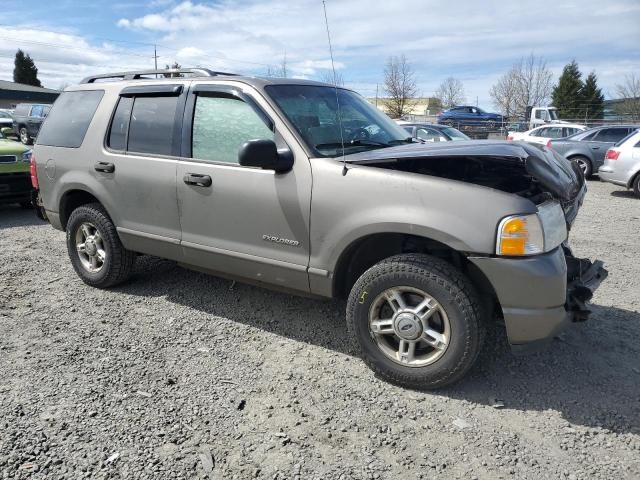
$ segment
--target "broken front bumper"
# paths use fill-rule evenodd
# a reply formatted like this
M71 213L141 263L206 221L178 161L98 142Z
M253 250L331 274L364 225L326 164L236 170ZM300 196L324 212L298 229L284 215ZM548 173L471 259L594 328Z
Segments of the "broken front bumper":
M559 247L549 253L526 258L476 257L469 258L485 275L494 288L501 307L510 344L516 349L525 349L550 340L573 322L585 321L590 313L586 304L591 298L593 293L608 274L600 261L592 262L587 259L576 259L568 247Z

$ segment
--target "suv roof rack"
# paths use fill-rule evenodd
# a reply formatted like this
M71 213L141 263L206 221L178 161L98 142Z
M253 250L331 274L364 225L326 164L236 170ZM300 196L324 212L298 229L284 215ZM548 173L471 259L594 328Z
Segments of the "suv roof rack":
M238 74L210 70L206 68L181 68L179 69L145 70L120 72L94 75L86 77L81 80L80 84L94 83L99 80L115 79L128 80L153 79L146 76L150 75L161 75L161 78L165 78L165 75L170 74L191 74L190 76L212 77L215 76L235 76Z

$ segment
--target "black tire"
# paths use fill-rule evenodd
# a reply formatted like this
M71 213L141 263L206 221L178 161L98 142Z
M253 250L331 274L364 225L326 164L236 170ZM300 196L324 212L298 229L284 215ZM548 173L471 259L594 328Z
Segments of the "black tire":
M633 182L632 187L634 195L638 198L640 198L640 173L638 174L637 174Z
M136 257L135 253L124 248L120 240L114 225L103 206L98 203L93 203L79 206L72 212L68 221L66 230L67 236L67 250L74 269L80 278L87 284L99 288L107 288L123 282L130 276ZM91 272L83 265L76 247L76 235L82 224L87 222L91 223L100 234L105 253L105 259L101 269L96 272Z
M584 174L585 179L590 179L593 174L593 168L591 160L586 157L582 156L575 156L570 159L575 161L580 167ZM584 168L581 166L584 165Z
M28 131L26 127L20 127L18 134L19 136L20 141L25 145L30 145L32 144L32 140L28 133Z
M478 296L472 284L457 268L438 258L420 254L402 254L388 258L373 266L360 277L352 288L347 304L347 324L350 334L358 341L363 359L370 368L386 381L411 389L424 390L440 388L460 380L473 365L482 347L486 331L486 326ZM399 286L421 289L437 301L446 313L451 327L451 337L444 353L434 363L416 367L402 365L390 359L378 346L369 328L369 312L374 300L387 289Z

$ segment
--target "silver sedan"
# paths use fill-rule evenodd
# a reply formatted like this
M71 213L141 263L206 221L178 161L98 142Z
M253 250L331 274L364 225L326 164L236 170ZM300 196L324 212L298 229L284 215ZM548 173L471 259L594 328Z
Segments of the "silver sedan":
M604 164L599 168L598 173L601 180L633 189L635 196L640 197L640 130L635 131L606 152Z

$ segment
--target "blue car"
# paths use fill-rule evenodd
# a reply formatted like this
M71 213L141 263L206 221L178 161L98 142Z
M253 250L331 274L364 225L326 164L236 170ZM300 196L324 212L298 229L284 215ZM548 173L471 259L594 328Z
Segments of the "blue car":
M497 129L503 126L504 120L502 115L495 113L486 112L480 108L473 106L457 106L442 112L439 116L438 123L460 128L484 130L492 130Z

